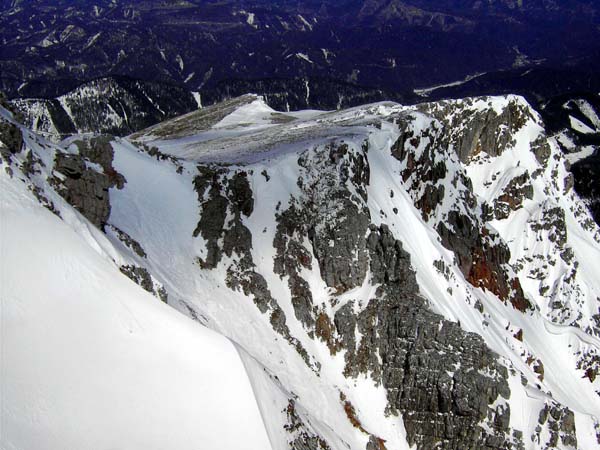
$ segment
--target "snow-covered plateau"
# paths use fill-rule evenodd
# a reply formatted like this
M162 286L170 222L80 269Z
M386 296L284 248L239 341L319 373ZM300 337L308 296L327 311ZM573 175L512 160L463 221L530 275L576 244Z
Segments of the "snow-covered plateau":
M282 113L270 109L259 96L249 95L166 121L123 139L105 135L77 135L56 143L18 123L10 110L0 108L1 402L0 447L7 450L35 449L191 448L273 450L520 449L600 449L600 231L583 200L574 192L569 164L555 137L546 135L540 116L520 96L482 97L406 106L385 102L335 112L309 111Z

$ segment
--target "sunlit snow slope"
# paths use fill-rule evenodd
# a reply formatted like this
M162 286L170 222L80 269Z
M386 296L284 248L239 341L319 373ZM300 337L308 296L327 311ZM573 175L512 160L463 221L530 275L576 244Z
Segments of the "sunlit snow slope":
M389 102L336 112L277 113L256 96L248 96L168 121L124 139L106 137L74 137L56 147L21 127L5 125L2 180L7 187L6 209L22 215L22 225L2 235L21 236L35 220L9 202L15 195L28 196L32 209L80 243L65 259L95 262L87 272L85 263L59 265L48 250L35 263L57 271L52 279L75 278L86 294L90 286L107 285L128 309L106 327L125 339L153 326L133 323L134 308L156 312L157 328L170 337L147 344L191 355L196 347L202 368L211 353L210 338L233 359L228 363L251 409L247 382L229 346L203 329L202 324L231 339L238 348L263 417L271 449L384 449L541 448L599 449L600 381L596 377L600 362L600 234L585 205L573 191L565 159L554 139L545 135L540 118L520 96L478 98L405 107ZM251 445L261 445L260 420L254 412L226 437ZM2 279L18 280L24 268L17 255L11 256ZM188 385L170 373L156 376L182 395ZM33 337L47 340L32 316L25 318ZM195 325L160 306L159 299L200 323ZM212 393L232 402L236 397L234 388L222 387ZM187 401L172 407L199 408L193 386ZM97 273L96 263L119 282L107 283ZM192 430L198 433L224 429L202 423ZM243 416L241 406L222 404L223 409ZM123 274L156 297L141 293ZM107 360L107 373L122 365ZM62 233L51 233L59 249ZM64 312L52 310L58 320L66 320ZM49 225L33 230L46 236ZM9 249L22 243L2 240ZM243 448L221 443L215 448ZM213 413L212 420L231 420ZM168 365L181 378L183 371Z
M249 380L235 347L226 339L185 317L157 300L119 272L113 260L116 252L103 234L69 206L54 198L62 220L41 205L29 189L30 183L19 171L9 177L5 163L0 175L0 253L1 337L2 347L0 373L1 393L0 447L4 450L49 449L195 449L199 448L263 450L270 447ZM26 134L26 146L37 152L52 152L56 149L35 136Z

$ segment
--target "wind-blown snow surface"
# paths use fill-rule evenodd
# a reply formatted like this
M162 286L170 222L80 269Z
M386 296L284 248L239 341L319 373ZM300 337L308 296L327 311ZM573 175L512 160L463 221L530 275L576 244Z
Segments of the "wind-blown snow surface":
M345 144L349 155L367 155L370 173L365 202L372 225L385 224L409 254L421 294L433 310L466 330L480 335L508 369L509 398L498 398L496 407L510 404L510 430L520 432L523 448L599 448L597 433L600 410L599 384L594 371L600 344L596 320L600 287L598 230L578 198L562 181L568 177L556 143L545 138L537 116L519 97L501 97L440 105L466 117L490 111L499 116L510 105L525 111L526 119L500 154L472 153L463 161L457 157L459 143L442 133L448 132L436 117L438 106L409 108L387 102L334 113L300 113L283 118L258 99L241 107L205 131L179 129L176 139L153 135L153 128L132 138L112 141L114 170L126 178L123 188L110 188L111 210L105 237L62 202L46 182L56 148L40 146L41 139L25 131L26 147L47 163L28 181L44 190L71 228L35 205L35 217L43 216L49 230L60 229L52 252L32 244L39 270L53 264L48 280L76 278L82 297L96 305L105 295L89 294L90 286L110 286L114 307L105 323L81 313L77 320L92 322L81 329L98 327L125 346L129 331L157 329L147 347L187 356L195 352L202 360L184 361L190 372L202 369L210 358L212 375L219 373L209 341L229 355L222 369L237 378L236 386L215 391L231 401L237 388L251 410L245 378L228 344L173 314L121 277L117 268L128 264L143 268L167 291L169 304L231 339L239 348L274 449L294 448L302 440L315 449L404 449L410 447L402 414L390 413L386 389L367 372L353 377L345 373L345 350L335 352L299 319L288 280L274 269L279 214L305 195L301 185L315 186L314 201L328 205L322 213L334 219L338 206L333 199L320 199L328 174L301 164L301 160L316 161L331 148ZM466 179L470 180L475 201L471 215L481 218L484 204L497 204L498 216L487 222L490 232L510 248L510 265L502 269L518 279L531 307L519 310L484 287L475 287L462 272L452 251L442 245L437 228L454 208L464 208ZM267 306L285 318L286 331L258 307L257 294L231 287L231 268L240 266L243 255L224 252L214 268L209 267L211 241L196 231L204 209L212 194L199 188L199 172L216 169L212 184L231 183L232 176L243 171L252 195L252 210L244 216L228 208L224 227L234 227L237 221L251 232L251 257L254 273L262 276L277 306ZM418 159L433 142L436 156L445 163L444 200L425 215L418 200L426 189L420 180L402 175L412 164L393 155L393 147L407 128L415 138L404 145ZM325 282L318 263L298 269L310 289L313 307L329 319L351 302L358 316L378 290L368 275L356 287L339 293ZM20 217L2 233L16 238L5 245L12 263L3 265L2 280L22 280L22 252L17 251L16 237L49 239L40 225L26 233L34 219L8 202L7 210ZM174 371L155 375L188 400L174 407L192 408L190 415L198 414L199 387L177 367L160 368ZM240 429L262 428L254 412L245 420L239 405L219 404L239 420L232 438L238 437L250 447L215 445L206 448L252 448L262 442L260 433L250 440ZM502 196L514 178L527 172L531 187L522 203L505 211ZM52 433L60 427L37 425L35 400L21 395L8 405L30 405L29 419L37 433ZM563 211L564 240L542 219L558 209ZM26 194L13 161L14 176L0 175L10 191ZM46 342L34 312L23 317L35 339ZM102 368L90 367L88 372L109 373L122 362L109 352ZM64 300L63 310L50 311L56 321L66 320L64 311L76 310L77 295ZM560 423L558 409L542 418L544 409L568 407L573 413L573 423ZM77 253L57 259L61 238L67 240ZM130 368L153 366L133 347L126 347L136 354ZM125 233L143 248L143 253L132 250L115 229ZM533 152L539 139L544 139L544 163ZM301 244L310 260L317 257L307 237ZM160 391L148 380L138 393ZM71 343L83 361L93 354ZM518 447L514 433L503 445ZM73 339L78 344L92 337L74 334ZM223 429L202 424L192 431ZM140 325L132 318L152 316ZM215 243L220 249L225 245L222 235ZM72 228L84 233L85 238L75 237ZM9 315L9 329L19 323ZM70 398L68 393L58 392L57 399ZM576 444L565 435L574 430ZM11 291L28 290L21 284ZM222 420L215 413L206 419ZM101 392L103 398L115 392Z

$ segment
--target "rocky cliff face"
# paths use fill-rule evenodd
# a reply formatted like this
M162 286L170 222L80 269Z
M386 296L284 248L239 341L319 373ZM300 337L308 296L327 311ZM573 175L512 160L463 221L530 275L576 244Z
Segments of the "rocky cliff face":
M226 335L239 346L266 421L273 449L343 449L584 448L600 448L598 380L598 274L593 257L600 255L600 235L583 202L570 187L565 160L555 140L546 136L538 115L518 96L444 102L408 107L386 102L334 113L277 114L256 97L225 106L218 119L200 126L190 117L141 132L126 141L99 137L61 149L17 125L7 113L3 123L23 133L25 145L2 162L13 178L28 183L66 222L76 210L105 232L110 245L102 250L134 281L195 320ZM171 136L163 132L176 126L177 132Z

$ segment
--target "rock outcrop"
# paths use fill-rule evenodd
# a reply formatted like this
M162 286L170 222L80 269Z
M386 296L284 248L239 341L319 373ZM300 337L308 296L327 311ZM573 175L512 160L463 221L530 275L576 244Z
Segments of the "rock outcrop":
M489 290L503 300L511 302L515 308L524 311L532 306L523 294L519 279L515 277L510 264L510 251L497 235L485 222L490 216L500 218L521 205L524 197L532 197L532 189L525 177L516 177L495 202L495 209L491 212L488 205L479 201L474 191L472 182L461 165L482 151L491 156L500 156L512 141L512 136L525 122L528 112L523 106L510 101L503 113L498 114L491 108L475 113L469 110L473 102L467 101L465 105L456 106L449 102L422 105L418 108L427 111L437 118L433 120L413 113L400 115L397 119L400 129L400 136L392 146L392 155L402 163L401 177L423 218L434 226L444 246L455 253L457 263L466 279L474 286ZM503 132L499 134L495 131L500 123ZM522 195L521 199L515 198L515 193Z
M273 245L277 252L273 264L273 272L287 280L295 317L312 338L324 341L333 355L343 350L345 361L344 375L350 379L367 375L386 389L389 413L402 415L410 444L425 449L434 447L449 449L474 448L504 448L506 434L510 435L509 420L507 369L477 335L465 332L457 325L430 311L427 302L419 295L419 286L408 254L386 225L376 226L371 223L367 192L371 175L368 162L368 144L355 149L342 142L332 142L322 147L302 152L298 159L298 195L290 198L288 207L276 212L277 229ZM232 290L242 290L252 297L262 313L270 311L273 326L290 340L285 315L268 289L266 282L255 270L251 255L252 235L240 219L253 215L253 196L244 170L201 166L195 184L203 210L196 233L204 238L207 250L206 257L198 263L206 270L215 269L226 255L236 262L227 264L227 283ZM315 302L308 282L302 272L318 268L323 281L333 294L332 300L367 281L379 287L374 297L345 302L333 316ZM319 449L324 447L320 439L300 430L295 418L289 428L297 436L293 448ZM481 244L476 231L472 230L468 247L463 247L465 258ZM368 448L380 449L378 438L363 428L362 432L372 437ZM497 256L491 248L490 256L505 264L506 255ZM293 417L294 405L292 400L287 413ZM274 316L280 317L282 321L273 321Z
M104 230L110 214L110 206L109 189L114 187L120 190L124 185L126 179L113 168L112 163L114 152L110 143L111 137L107 136L99 136L86 141L78 141L74 144L79 152L75 154L56 152L54 168L55 172L53 183L58 193L70 204L100 229ZM97 164L100 168L93 167L93 164Z

